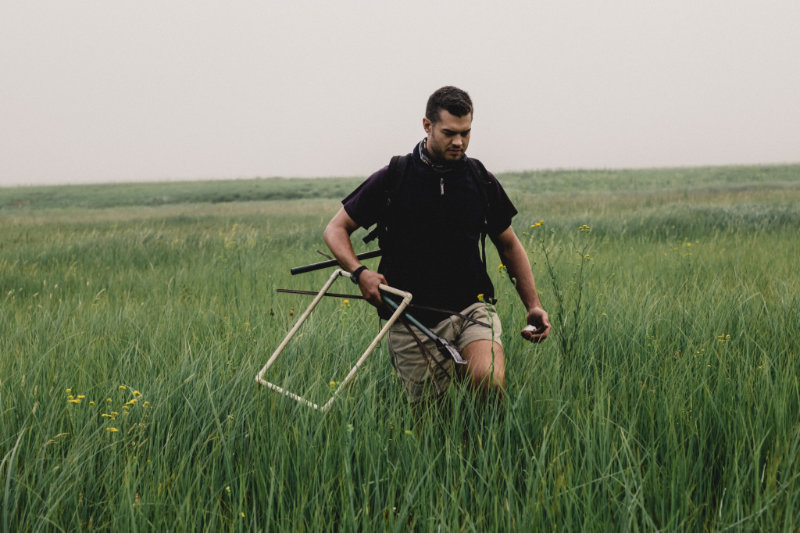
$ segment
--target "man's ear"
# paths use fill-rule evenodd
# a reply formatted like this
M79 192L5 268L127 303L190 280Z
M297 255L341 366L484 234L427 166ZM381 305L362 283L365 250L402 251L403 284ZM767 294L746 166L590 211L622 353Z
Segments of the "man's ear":
M422 121L424 130L425 130L426 134L430 134L431 132L432 127L433 123L427 117L423 117Z

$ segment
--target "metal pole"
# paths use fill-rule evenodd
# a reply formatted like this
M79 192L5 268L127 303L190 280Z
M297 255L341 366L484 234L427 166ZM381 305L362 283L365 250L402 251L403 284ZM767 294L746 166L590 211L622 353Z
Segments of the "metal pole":
M334 259L335 260L331 260L295 267L290 269L291 274L294 275L318 270L338 265L338 261ZM381 249L363 253L356 255L358 260L377 257L382 255Z

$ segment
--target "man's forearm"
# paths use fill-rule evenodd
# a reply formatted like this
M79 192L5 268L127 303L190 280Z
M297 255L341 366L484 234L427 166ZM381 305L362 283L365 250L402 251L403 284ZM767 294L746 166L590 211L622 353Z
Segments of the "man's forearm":
M357 227L353 221L347 216L345 210L341 210L329 223L324 231L323 236L324 241L336 259L342 267L349 272L352 272L361 265L354 251L350 238L350 235Z
M505 234L498 248L501 257L511 278L515 279L515 287L523 303L528 311L536 307L542 307L537 292L534 278L529 260L523 246L515 235L512 230L510 234Z
M340 209L327 226L323 234L324 241L344 270L352 273L357 270L361 264L354 251L349 235L360 226L348 215L344 209ZM364 269L356 279L362 294L367 301L376 307L381 305L380 284L387 284L384 275Z
M511 227L510 227L493 239L510 276L515 280L515 287L527 311L527 320L528 326L521 333L524 338L532 342L538 343L546 339L551 329L548 315L542 306L537 293L533 274L527 253Z
M528 311L536 307L541 307L541 303L535 286L535 282L530 263L521 245L509 251L505 255L506 267L510 276L515 280L515 287L523 303Z
M357 268L360 264L353 249L352 244L346 231L336 231L328 232L327 229L324 235L324 241L340 265L347 271L351 272Z

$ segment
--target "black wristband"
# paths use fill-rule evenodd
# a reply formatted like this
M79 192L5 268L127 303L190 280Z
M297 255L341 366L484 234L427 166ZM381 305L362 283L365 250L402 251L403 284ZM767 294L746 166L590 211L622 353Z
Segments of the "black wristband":
M361 274L364 270L368 270L366 266L362 265L353 271L350 278L351 280L354 284L358 284L359 282L359 278Z

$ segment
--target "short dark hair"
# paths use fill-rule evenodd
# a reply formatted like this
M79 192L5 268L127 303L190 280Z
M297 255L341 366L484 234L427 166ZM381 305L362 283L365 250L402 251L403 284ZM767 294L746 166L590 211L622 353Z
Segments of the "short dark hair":
M426 108L426 117L432 122L437 122L440 118L440 110L444 109L456 117L462 117L473 112L473 105L470 97L467 92L453 86L446 86L437 90L429 97Z

